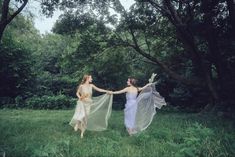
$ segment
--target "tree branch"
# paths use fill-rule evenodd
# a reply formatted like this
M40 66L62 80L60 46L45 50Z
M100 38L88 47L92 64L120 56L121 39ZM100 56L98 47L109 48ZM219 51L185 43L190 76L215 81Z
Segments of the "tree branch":
M134 49L140 54L148 59L153 62L160 66L167 74L173 78L184 84L198 86L203 86L203 85L198 83L194 81L189 80L185 78L180 75L179 75L171 70L163 63L156 58L146 53L138 46L138 42L136 38L132 29L131 30L132 39L134 43L134 45L133 45L129 43L127 44Z
M144 33L145 42L147 46L148 50L149 55L151 51L150 50L150 46L146 36L146 33Z
M21 8L19 8L8 18L7 19L7 24L8 24L21 12L24 8L28 2L28 0L24 0L22 5L19 7Z
M157 3L152 0L144 0L144 2L149 2L152 6L158 10L163 14L168 14L169 15L170 14L169 10L168 10L161 6Z

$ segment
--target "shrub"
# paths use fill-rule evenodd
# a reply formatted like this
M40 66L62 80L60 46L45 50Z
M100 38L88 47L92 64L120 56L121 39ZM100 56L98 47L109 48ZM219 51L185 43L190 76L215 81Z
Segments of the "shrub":
M49 96L43 95L45 96L39 97L32 97L26 100L26 107L34 109L64 109L69 108L75 105L76 103L76 99L68 97L64 96L66 95Z
M36 86L34 90L34 94L39 96L48 95L57 95L61 94L72 97L75 96L77 85L78 87L78 80L76 79L71 78L67 76L56 76L51 74L47 72L44 72L39 75L38 76L36 82L35 81Z
M28 50L24 49L22 45L18 44L17 44L12 41L9 45L7 44L1 44L0 42L0 56L1 60L0 65L0 97L15 97L19 95L22 96L27 96L28 94L29 89L31 89L33 77L32 66L32 61L33 61L30 53Z
M15 101L14 98L8 97L0 97L0 108L13 108L17 105L15 105Z

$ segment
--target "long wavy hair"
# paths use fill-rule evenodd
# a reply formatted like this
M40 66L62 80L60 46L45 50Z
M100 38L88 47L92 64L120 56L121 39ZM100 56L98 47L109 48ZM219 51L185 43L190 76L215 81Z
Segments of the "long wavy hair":
M85 74L87 75L84 75L82 80L80 84L80 85L84 84L89 78L91 75Z
M88 80L91 75L85 74L87 75L84 75L82 80L78 86L77 89L78 90L80 86L84 84L87 80L87 78Z

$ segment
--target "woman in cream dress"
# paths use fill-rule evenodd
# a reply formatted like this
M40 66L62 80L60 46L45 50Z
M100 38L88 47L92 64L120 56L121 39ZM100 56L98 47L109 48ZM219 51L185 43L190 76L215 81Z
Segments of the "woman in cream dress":
M92 91L93 89L99 92L108 93L110 93L110 91L102 89L97 87L93 84L91 84L92 80L92 79L91 75L84 75L83 79L77 90L76 94L79 99L77 102L76 109L75 107L75 112L69 124L73 127L76 132L79 128L81 131L81 138L83 138L83 135L86 129L96 131L102 131L106 129L108 124L108 120L111 114L112 99L112 95L108 94L104 94L100 96L96 97L92 97Z

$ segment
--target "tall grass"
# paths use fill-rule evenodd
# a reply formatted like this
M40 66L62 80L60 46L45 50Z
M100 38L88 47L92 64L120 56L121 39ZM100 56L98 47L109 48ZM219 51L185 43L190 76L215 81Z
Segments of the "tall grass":
M235 156L235 130L232 122L227 121L210 117L205 118L195 114L163 112L158 112L149 128L141 134L130 137L125 130L123 122L123 111L113 111L109 124L108 130L101 132L95 132L87 131L84 138L80 139L79 132L75 132L68 124L73 114L73 110L59 110L54 111L50 110L27 110L0 110L0 157L5 153L5 157L16 157L20 156L25 157L29 156L36 157L71 157L75 156L82 157L89 157L93 156L104 157L135 157L150 156L157 157L176 157L174 156L185 157L197 156L204 157L231 157Z

